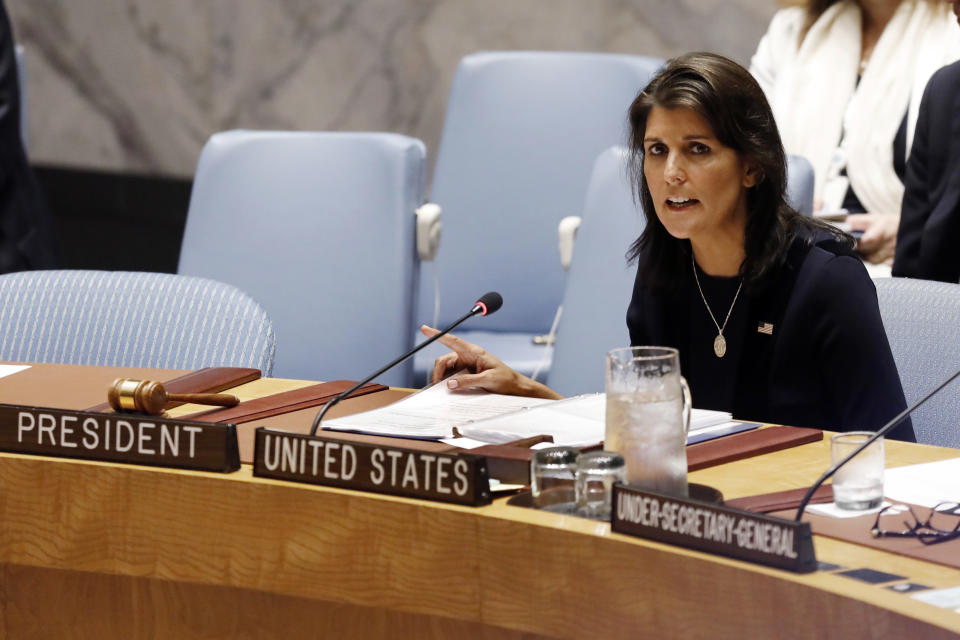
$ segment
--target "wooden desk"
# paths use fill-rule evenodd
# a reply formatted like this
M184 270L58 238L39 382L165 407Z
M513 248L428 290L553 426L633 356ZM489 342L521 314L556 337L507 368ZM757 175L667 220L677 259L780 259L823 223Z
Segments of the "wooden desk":
M607 524L509 506L502 500L478 509L253 478L248 468L225 475L0 454L0 613L5 637L129 637L442 638L559 636L592 638L681 637L868 637L872 638L955 637L960 631L960 614L925 605L901 594L825 572L796 575L610 533ZM826 443L817 443L693 473L690 479L718 487L729 497L797 487L814 480L830 459ZM817 558L852 568L863 566L889 571L935 587L960 585L960 571L817 537ZM958 451L889 442L888 466L956 457Z

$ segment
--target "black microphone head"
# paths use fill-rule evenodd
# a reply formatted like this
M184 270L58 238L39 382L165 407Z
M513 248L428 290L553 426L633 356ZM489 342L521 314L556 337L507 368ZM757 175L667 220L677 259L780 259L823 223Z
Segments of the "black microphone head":
M501 308L503 301L502 297L499 293L491 291L480 297L473 308L474 311L480 311L480 315L489 315L494 313Z

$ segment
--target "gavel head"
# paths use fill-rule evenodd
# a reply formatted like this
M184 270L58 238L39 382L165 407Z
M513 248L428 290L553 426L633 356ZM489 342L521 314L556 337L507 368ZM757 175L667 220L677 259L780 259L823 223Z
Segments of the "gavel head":
M113 409L118 412L136 412L157 415L162 414L167 404L167 393L161 383L153 381L118 378L113 382L108 390L108 402Z

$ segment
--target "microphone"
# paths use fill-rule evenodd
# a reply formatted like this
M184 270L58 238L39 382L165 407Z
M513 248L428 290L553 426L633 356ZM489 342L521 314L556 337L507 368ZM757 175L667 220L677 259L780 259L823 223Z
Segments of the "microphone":
M458 319L441 332L423 342L405 354L396 359L347 390L341 393L325 404L314 420L309 435L314 436L326 412L341 400L372 380L390 369L406 360L425 347L431 344L451 331L468 319L477 315L486 316L494 313L501 308L503 301L502 297L499 293L491 291L486 293L478 299L470 311Z
M481 316L491 315L497 311L502 307L503 301L502 296L497 292L488 292L480 297L475 304L470 313L462 319L457 321L457 323L461 322L468 317L479 312ZM443 333L450 331L454 325L453 325Z
M799 522L806 507L816 491L824 482L835 474L839 469L878 439L886 435L902 422L907 416L931 398L960 375L960 369L920 399L897 415L847 456L830 467L810 488L805 495L798 508L795 521Z

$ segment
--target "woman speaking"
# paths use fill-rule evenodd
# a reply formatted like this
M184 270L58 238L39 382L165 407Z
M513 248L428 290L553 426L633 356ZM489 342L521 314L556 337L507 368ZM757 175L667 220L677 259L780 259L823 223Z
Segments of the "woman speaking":
M675 347L697 407L729 411L741 419L841 430L876 429L907 406L879 314L875 289L847 236L793 211L785 202L786 161L774 118L761 88L746 70L722 56L695 52L670 60L633 102L629 109L631 170L648 224L627 255L639 265L633 295L626 317L632 344ZM522 376L479 347L449 335L439 340L453 350L435 362L433 381L465 368L469 371L446 380L449 388L480 387L494 392L558 398L550 388ZM914 441L912 425L906 421L891 437ZM424 326L423 333L431 337L437 331Z

